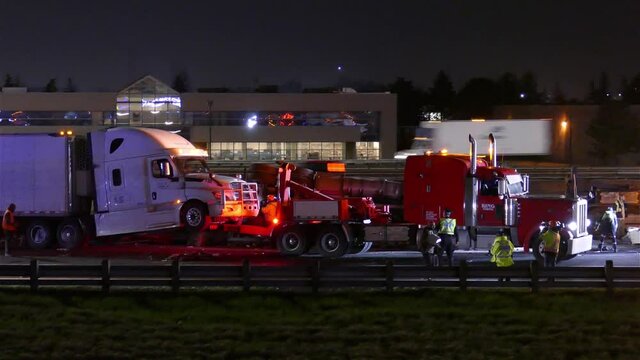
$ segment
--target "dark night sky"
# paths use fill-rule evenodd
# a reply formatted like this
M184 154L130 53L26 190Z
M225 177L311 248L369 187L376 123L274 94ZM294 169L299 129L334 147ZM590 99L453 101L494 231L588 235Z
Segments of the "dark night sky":
M337 1L333 0L227 1L37 1L2 1L0 27L0 74L18 74L25 85L42 88L50 78L56 77L61 88L70 76L81 91L117 91L144 74L151 74L170 84L175 74L184 69L189 76L191 87L252 86L256 84L280 84L295 79L305 87L327 86L335 84L339 76L337 65L344 65L343 77L388 83L401 76L427 87L439 69L443 69L451 76L457 88L471 76L496 77L507 70L518 74L530 70L537 74L541 89L552 90L556 81L569 96L583 97L589 81L605 70L616 88L622 76L630 77L640 72L640 1L554 0L441 1L415 0Z

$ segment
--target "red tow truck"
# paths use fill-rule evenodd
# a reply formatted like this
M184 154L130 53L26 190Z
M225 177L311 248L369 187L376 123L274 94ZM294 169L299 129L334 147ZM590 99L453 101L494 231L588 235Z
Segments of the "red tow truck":
M399 190L384 180L355 180L340 173L315 172L308 170L294 181L295 166L288 163L281 164L272 178L262 184L266 192L276 193L280 201L277 219L271 224L260 223L259 218L248 218L231 223L210 223L214 237L237 238L256 238L274 242L281 254L295 257L313 250L326 257L338 257L347 253L367 251L373 242L386 242L403 241L414 245L424 228L438 221L446 209L451 209L456 220L462 247L488 249L494 236L499 229L506 229L514 245L523 247L525 252L532 249L536 257L540 257L541 247L537 238L545 221L560 221L566 225L561 235L561 258L567 258L579 253L591 250L592 236L588 234L587 203L585 199L556 196L536 196L528 194L529 176L519 174L517 170L498 166L495 138L489 135L489 161L479 158L475 139L469 135L470 155L460 155L441 153L430 153L407 157L404 173L404 181ZM374 203L373 196L381 197L387 191L396 195L387 198L402 198L401 206L396 206L397 213L391 214L390 207L398 203Z

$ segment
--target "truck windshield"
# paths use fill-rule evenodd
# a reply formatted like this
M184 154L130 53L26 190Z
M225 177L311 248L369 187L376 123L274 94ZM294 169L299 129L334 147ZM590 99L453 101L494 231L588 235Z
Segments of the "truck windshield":
M525 194L524 187L524 182L520 174L515 174L513 175L508 175L506 176L507 184L508 184L507 188L509 195L513 196L517 195L521 195Z
M184 174L211 174L204 159L200 158L176 158L175 161L180 170Z

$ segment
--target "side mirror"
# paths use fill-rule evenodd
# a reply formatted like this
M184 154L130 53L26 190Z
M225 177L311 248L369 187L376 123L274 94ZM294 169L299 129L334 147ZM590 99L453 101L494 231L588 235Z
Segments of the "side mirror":
M529 175L524 175L522 176L523 180L523 189L524 193L528 193L529 191Z

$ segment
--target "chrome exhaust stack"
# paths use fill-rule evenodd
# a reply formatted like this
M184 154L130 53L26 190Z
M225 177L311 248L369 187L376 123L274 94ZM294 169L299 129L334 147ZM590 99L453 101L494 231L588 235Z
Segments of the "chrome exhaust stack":
M490 164L493 168L497 167L497 158L496 145L496 141L494 136L491 132L489 135L489 146Z
M477 145L476 140L469 133L470 150L471 170L470 168L471 175L475 175L477 168Z

